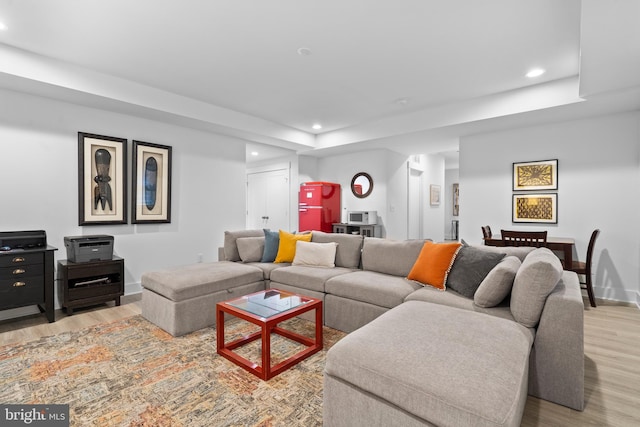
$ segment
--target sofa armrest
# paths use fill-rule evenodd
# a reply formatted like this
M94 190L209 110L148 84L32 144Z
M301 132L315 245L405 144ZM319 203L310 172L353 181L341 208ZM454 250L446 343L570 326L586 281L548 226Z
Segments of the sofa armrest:
M584 406L584 306L578 277L574 272L564 271L561 279L547 299L538 325L530 359L529 384L529 394L547 400L578 410L583 410Z

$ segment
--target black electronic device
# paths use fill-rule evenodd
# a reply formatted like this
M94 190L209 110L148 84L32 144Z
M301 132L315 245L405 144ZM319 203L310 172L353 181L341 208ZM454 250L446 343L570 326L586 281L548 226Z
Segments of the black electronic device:
M67 259L71 262L78 263L96 261L112 260L113 256L113 246L114 240L113 236L107 235L87 235L85 236L70 236L64 237L64 241L67 252Z
M47 247L47 243L46 232L43 230L37 230L35 231L22 231L0 232L0 251L4 252L15 251L19 251L33 249L43 249Z

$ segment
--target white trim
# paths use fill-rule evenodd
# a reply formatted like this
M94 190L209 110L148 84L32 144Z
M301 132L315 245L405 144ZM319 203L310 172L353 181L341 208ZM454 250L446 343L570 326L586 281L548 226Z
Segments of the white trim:
M246 174L260 173L273 171L280 170L291 170L291 162L287 162L285 163L279 163L255 167L246 169Z
M138 294L142 292L142 287L141 283L132 283L128 284L125 284L125 288L124 293L125 296L136 294Z
M424 216L423 179L423 175L425 171L425 167L417 162L407 161L407 174L406 178L407 192L407 212L406 219L407 223L406 230L406 238L410 239L409 233L410 215L411 217L410 206L411 204L410 199L411 181L412 171L416 171L419 172L418 179L419 177L419 188L420 200L418 201L419 205L418 220L418 228L419 238L422 239L424 235L424 231L423 220Z

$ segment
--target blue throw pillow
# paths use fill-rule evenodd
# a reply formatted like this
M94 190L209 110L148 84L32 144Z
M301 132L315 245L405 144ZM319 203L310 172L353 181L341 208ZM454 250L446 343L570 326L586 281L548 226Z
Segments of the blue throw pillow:
M274 262L278 252L279 246L279 231L271 231L268 229L264 229L265 239L263 255L261 261L262 262Z

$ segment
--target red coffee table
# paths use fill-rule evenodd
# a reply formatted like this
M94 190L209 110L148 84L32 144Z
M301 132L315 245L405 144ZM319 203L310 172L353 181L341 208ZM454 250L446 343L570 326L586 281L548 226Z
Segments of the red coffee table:
M323 348L322 321L322 301L317 299L275 289L269 289L216 304L217 340L217 353L264 380L268 380L315 353ZM308 347L274 366L271 366L271 333L275 333L304 345ZM225 312L259 326L262 330L225 344L224 323ZM315 340L277 326L281 322L311 310L315 310ZM232 351L237 348L260 338L262 342L262 366L252 362Z

